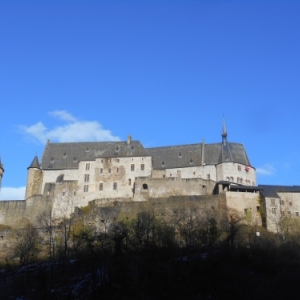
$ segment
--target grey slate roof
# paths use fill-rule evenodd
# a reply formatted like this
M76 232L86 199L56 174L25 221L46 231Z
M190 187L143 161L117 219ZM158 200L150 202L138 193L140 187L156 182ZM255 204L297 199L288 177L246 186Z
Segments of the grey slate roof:
M35 156L32 162L28 168L27 169L31 168L35 168L40 169L40 166L39 161L37 156Z
M154 169L179 168L206 165L214 165L227 161L247 165L251 165L243 145L242 144L225 142L227 143L204 144L204 143L184 145L150 148L145 149L139 141L131 141L129 145L126 141L121 142L117 142L87 142L65 143L47 143L42 157L41 164L41 169L77 169L79 161L90 161L99 158L124 157L139 157L152 156L152 164Z
M290 186L264 185L258 185L258 186L261 190L261 194L262 192L263 196L271 198L279 198L278 193L283 192L296 193L300 193L300 186Z
M192 166L200 166L202 163L206 165L215 165L226 161L243 164L244 165L251 165L243 145L236 143L226 143L226 146L222 143L208 144L204 144L204 151L202 154L202 148L203 144L199 143L199 144L182 145L165 147L147 148L147 150L152 157L153 169L178 168L182 168ZM203 155L203 161L201 160Z
M42 157L41 164L42 169L77 169L79 161L90 161L94 160L98 157L108 158L111 157L122 157L149 156L149 154L141 144L139 141L131 141L130 145L125 142L84 142L62 143L47 143Z

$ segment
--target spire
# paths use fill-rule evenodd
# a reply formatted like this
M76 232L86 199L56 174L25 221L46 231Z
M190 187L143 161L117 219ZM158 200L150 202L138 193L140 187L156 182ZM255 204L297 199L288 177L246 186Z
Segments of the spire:
M227 139L227 132L225 120L225 118L223 115L222 133L222 141L224 145L226 145Z
M35 156L31 164L27 169L34 168L40 169L40 166L39 161L37 156Z

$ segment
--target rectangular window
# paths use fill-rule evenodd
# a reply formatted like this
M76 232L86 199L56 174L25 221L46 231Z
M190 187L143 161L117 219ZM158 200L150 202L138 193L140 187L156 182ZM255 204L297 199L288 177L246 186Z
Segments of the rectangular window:
M296 217L299 217L299 212L295 212Z
M210 179L210 174L207 174L207 179Z
M100 174L104 173L103 172L103 168L100 168Z
M275 199L271 199L271 205L274 206L275 206Z
M131 171L134 171L135 167L135 165L133 164L131 164Z
M84 192L88 192L88 190L89 186L88 185L84 185Z
M86 163L86 168L84 169L89 170L90 170L90 163Z
M272 210L272 214L276 214L276 208L273 207Z
M280 200L280 204L283 205L285 204L284 200Z
M89 174L85 174L84 177L84 182L89 182Z
M118 169L117 167L116 172L119 173L119 168Z
M116 162L119 162L119 159L115 159Z
M141 164L141 171L144 171L145 169L145 164Z
M288 215L291 215L291 211L288 211Z
M115 181L113 184L113 190L117 190L117 183Z
M281 212L282 217L283 216L285 216L285 211L283 209Z
M241 167L242 166L238 165L238 171L241 171Z
M63 191L63 196L65 196L65 191Z
M99 186L99 190L102 191L103 189L103 183L100 183Z
M109 168L108 171L108 173L111 173L111 168Z
M289 204L289 206L292 206L292 201L290 201Z

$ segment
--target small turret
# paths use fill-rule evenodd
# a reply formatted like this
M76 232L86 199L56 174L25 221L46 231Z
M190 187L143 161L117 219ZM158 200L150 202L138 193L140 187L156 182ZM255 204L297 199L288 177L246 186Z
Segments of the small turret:
M0 159L0 189L1 187L2 179L4 171L4 167L1 161L1 157Z
M33 168L40 169L40 165L38 159L38 158L39 157L35 156L32 162L28 168L27 169L27 170L31 168Z
M41 194L42 173L42 172L39 161L37 156L35 156L32 162L28 168L27 167L28 173L27 179L26 190L25 199L27 199L32 196L36 194Z
M225 118L223 117L222 132L222 141L223 145L226 145L227 141L227 131L226 127Z

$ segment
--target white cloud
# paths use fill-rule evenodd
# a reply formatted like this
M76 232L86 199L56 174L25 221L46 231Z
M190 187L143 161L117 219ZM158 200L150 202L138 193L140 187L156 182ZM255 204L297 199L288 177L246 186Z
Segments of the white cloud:
M116 136L112 135L111 131L103 129L102 125L96 121L84 121L78 120L66 111L54 111L49 113L50 115L58 118L61 120L66 122L66 124L56 127L52 129L47 129L41 121L33 125L29 126L21 126L21 130L26 134L32 137L42 143L46 143L47 139L50 139L51 141L64 142L94 141L113 141L120 140L120 138Z
M2 187L0 191L0 200L24 200L26 187L25 186L23 187L16 187L18 188L12 187Z
M256 168L256 172L261 175L273 175L275 172L275 168L270 164L264 164L262 167Z

